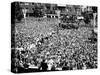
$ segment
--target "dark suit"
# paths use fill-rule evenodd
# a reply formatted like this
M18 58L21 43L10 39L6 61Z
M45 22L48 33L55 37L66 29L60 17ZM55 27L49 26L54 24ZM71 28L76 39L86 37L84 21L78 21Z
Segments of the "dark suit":
M43 71L46 71L48 67L47 63L43 62L41 62L40 69L41 67Z

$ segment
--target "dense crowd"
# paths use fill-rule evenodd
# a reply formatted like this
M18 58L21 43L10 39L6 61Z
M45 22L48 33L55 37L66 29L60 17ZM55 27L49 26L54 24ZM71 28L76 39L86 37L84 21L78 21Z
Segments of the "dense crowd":
M15 42L15 49L12 49L12 66L13 64L16 68L15 69L19 67L26 69L30 68L30 66L37 67L37 69L41 71L42 70L71 70L84 69L88 69L97 68L97 41L90 42L93 40L88 38L90 38L94 35L95 35L97 39L97 36L93 32L91 28L87 27L80 27L77 29L70 29L60 30L59 27L57 31L57 27L59 26L56 26L54 27L53 24L47 23L49 22L45 20L45 22L38 21L38 25L42 25L40 26L38 26L32 28L33 25L30 25L31 30L30 28L30 31L29 28L25 28L28 30L26 31L24 26L19 25L21 26L16 26ZM31 22L28 21L28 24L29 25L29 23L33 24L37 23L36 21L31 23ZM20 27L18 31L17 32L18 27ZM46 26L47 24L51 26ZM55 29L52 28L52 26L53 26ZM29 26L27 26L25 27L29 27ZM37 28L40 27L40 29ZM58 30L58 34L57 32ZM19 31L21 32L18 32Z

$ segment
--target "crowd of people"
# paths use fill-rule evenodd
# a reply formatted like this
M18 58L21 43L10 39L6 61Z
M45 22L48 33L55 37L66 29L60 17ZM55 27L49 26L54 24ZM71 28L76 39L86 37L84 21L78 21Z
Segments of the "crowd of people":
M14 67L14 69L17 73L19 70L19 68L28 69L30 69L30 66L34 65L33 66L33 70L34 69L37 69L37 71L41 71L62 70L71 70L84 69L88 69L97 68L97 41L91 42L90 37L91 39L94 34L92 29L88 27L80 27L77 29L69 29L61 30L58 28L59 29L58 32L53 30L46 35L45 35L42 33L37 36L31 36L31 37L23 33L17 32L15 36L15 49L12 49L12 64ZM38 67L36 68L34 68L34 67Z
M12 70L13 72L17 72L24 71L22 72L29 71L46 71L71 70L90 69L98 68L97 67L98 63L97 62L97 33L94 32L94 29L90 22L91 22L93 18L93 14L92 16L92 19L90 19L91 15L87 17L86 15L80 19L77 18L81 18L76 15L68 16L70 15L66 15L61 18L44 18L26 17L26 18L21 20L21 23L17 23L15 24L14 39L14 48L12 48L11 64ZM62 23L59 23L60 22Z

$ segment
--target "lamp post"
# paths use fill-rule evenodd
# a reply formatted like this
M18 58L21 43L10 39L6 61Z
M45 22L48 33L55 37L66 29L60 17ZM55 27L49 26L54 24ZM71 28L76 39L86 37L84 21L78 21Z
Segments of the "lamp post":
M93 26L95 29L96 23L96 18L97 14L95 13L93 13L93 24L94 22Z
M60 22L60 15L61 11L60 10L56 10L56 13L58 17L58 21L57 30L58 40L59 38L59 27L58 29Z
M26 21L26 17L27 9L23 8L25 9L22 9L23 14L25 22L25 25L27 25Z

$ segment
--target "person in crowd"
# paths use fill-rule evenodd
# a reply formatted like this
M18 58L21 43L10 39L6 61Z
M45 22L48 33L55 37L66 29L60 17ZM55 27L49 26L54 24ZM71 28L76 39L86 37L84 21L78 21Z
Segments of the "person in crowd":
M52 68L53 66L54 68L53 63L54 63L53 59L50 59L48 62L48 70L51 70Z
M69 70L68 62L65 62L62 68L62 70Z
M46 71L47 71L48 66L44 59L43 60L40 65L39 70Z

